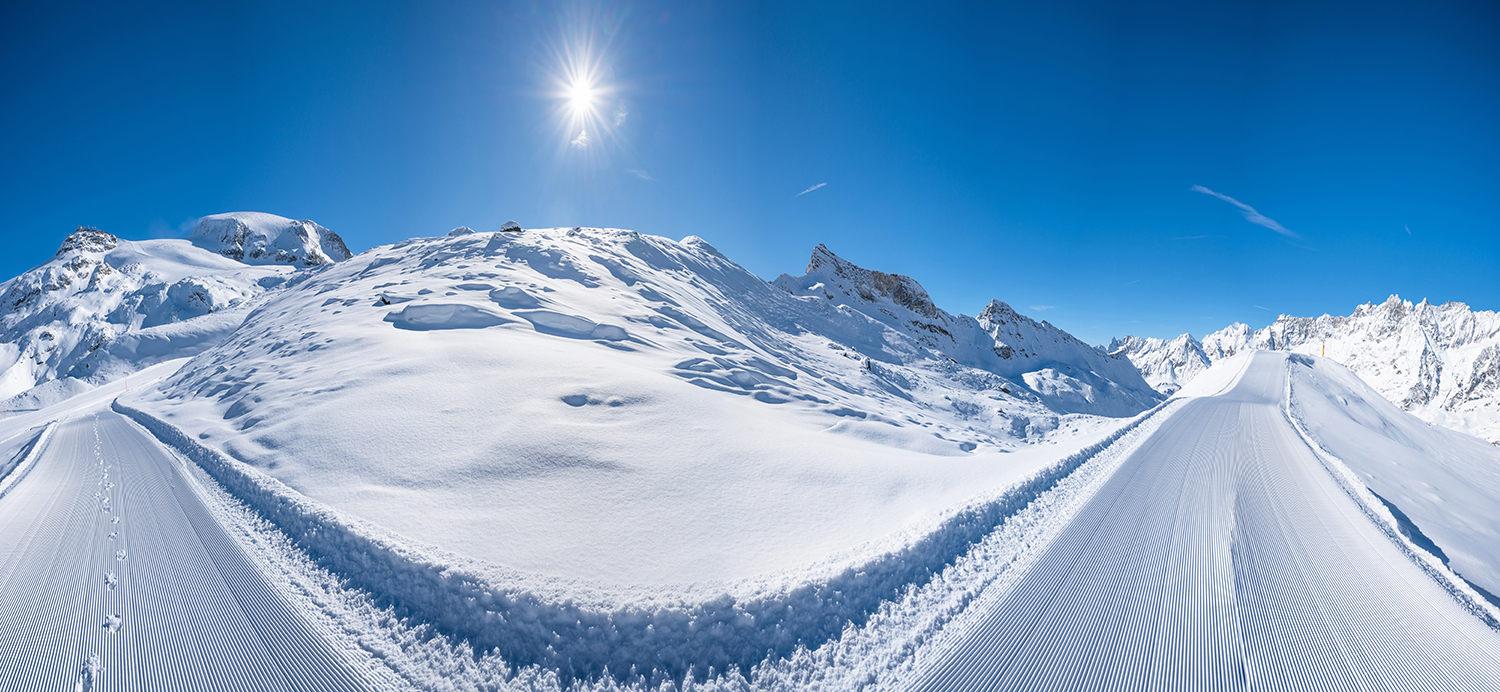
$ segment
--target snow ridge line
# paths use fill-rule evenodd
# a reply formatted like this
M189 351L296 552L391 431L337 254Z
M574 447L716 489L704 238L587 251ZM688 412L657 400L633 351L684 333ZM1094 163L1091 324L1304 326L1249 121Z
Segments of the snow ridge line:
M315 562L399 612L470 643L478 651L495 651L515 667L535 666L556 672L564 687L581 679L656 682L733 670L749 675L760 662L787 658L840 637L849 626L861 627L888 601L896 600L908 589L931 580L1005 522L1088 461L1165 408L1171 399L1140 415L1105 438L1055 463L995 496L960 509L930 533L902 549L773 596L738 600L727 594L708 602L678 607L624 607L609 612L582 607L570 601L550 602L538 595L495 584L406 547L368 523L344 516L243 463L195 441L171 424L116 400L112 408L136 421L164 443L180 452L283 532Z
M47 424L32 443L20 462L6 474L0 482L0 499L8 494L30 471L46 446L59 423L56 419Z
M1432 554L1417 546L1400 533L1398 521L1344 462L1321 446L1304 427L1301 417L1294 406L1292 376L1287 372L1284 415L1340 487L1401 552L1448 593L1460 605L1493 629L1500 631L1500 612L1470 588L1466 582ZM1289 353L1287 362L1312 366L1311 357Z

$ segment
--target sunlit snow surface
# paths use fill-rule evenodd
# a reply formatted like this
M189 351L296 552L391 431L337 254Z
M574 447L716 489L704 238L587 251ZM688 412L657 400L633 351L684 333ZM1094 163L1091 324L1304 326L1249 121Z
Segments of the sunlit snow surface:
M373 250L346 262L302 274L251 316L227 342L186 366L157 393L129 400L312 497L430 546L523 572L617 583L732 580L880 550L894 530L936 521L938 511L1032 471L1101 436L1108 419L1057 412L1023 380L959 363L908 334L824 298L797 298L743 270L696 237L680 243L626 231L556 229L421 239Z
M1245 350L1217 361L1162 404L1128 364L994 302L976 319L937 310L913 279L855 268L820 246L806 275L762 282L695 237L680 242L597 228L420 238L319 268L251 270L276 280L247 282L239 311L182 312L163 325L196 333L200 349L36 411L7 412L0 424L0 546L0 682L39 689L328 689L363 686L423 689L1351 689L1495 689L1500 673L1500 612L1479 590L1495 585L1500 455L1494 447L1413 419L1331 359ZM90 307L99 263L81 263L52 304ZM157 290L217 269L181 242L183 276L164 271ZM207 317L228 324L218 336L198 326Z

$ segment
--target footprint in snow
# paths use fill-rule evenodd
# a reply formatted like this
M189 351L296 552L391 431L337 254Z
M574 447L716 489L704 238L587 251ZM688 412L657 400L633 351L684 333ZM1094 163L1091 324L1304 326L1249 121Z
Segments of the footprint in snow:
M111 541L116 540L118 532L113 532L108 535L108 537Z
M119 524L120 522L120 518L118 517L114 517L110 520L112 524Z
M116 552L115 556L118 561L125 561L127 558L127 554L125 550L121 549Z
M117 632L120 628L122 620L121 616L117 613L106 618L101 626L107 633L112 634Z
M80 671L78 680L74 688L75 692L94 692L101 683L102 665L97 655L91 655L85 663Z
M112 570L104 576L104 583L109 590L114 590L118 584L118 578Z

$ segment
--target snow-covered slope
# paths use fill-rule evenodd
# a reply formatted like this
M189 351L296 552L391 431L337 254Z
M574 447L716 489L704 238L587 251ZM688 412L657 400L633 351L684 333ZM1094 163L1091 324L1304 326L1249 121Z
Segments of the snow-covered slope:
M1419 454L1367 465L1368 458L1318 455L1295 422L1297 415L1326 439L1349 440L1377 436L1396 447L1397 429L1418 430L1429 427L1383 402L1347 417L1339 397L1379 397L1337 365L1306 356L1261 351L1226 360L1202 379L1230 380L1212 395L1180 398L1181 405L1088 499L1020 576L977 603L962 622L945 632L952 642L909 690L1243 690L1284 689L1493 690L1500 679L1500 612L1405 537L1397 522L1349 473L1382 480L1381 496L1396 489L1433 496L1464 483L1475 483L1456 514L1434 522L1454 528L1480 518L1458 541L1496 557L1495 524L1500 454L1480 441L1445 431L1409 448L1447 456L1402 468Z
M910 277L863 269L838 257L821 244L815 249L804 276L781 275L772 283L794 295L829 301L831 305L852 309L911 338L926 349L970 367L999 375L1028 388L1032 393L1056 411L1119 416L1132 415L1154 404L1160 398L1146 385L1127 358L1102 352L1052 325L1020 315L1004 302L992 300L976 319L961 315L953 316L934 305L925 290Z
M310 496L422 542L523 571L622 583L730 579L808 564L873 541L1088 442L1085 433L1120 424L1092 414L1132 415L1152 404L1154 395L1126 361L1110 358L1061 332L993 306L982 320L950 316L933 307L916 283L900 276L866 302L797 296L759 279L693 236L681 242L608 229L553 229L422 238L372 250L343 263L298 276L251 315L241 330L134 403ZM919 316L949 331L939 342L901 325Z
M1201 344L1190 335L1185 334L1171 340L1143 337L1128 336L1123 339L1114 339L1106 349L1109 353L1128 357L1150 385L1163 395L1171 395L1211 366L1211 361L1204 352Z
M36 408L163 359L199 352L237 327L256 298L282 282L292 269L284 267L251 267L204 250L185 240L126 241L98 229L80 228L66 239L52 259L0 285L0 400L21 396L4 404L9 408Z
M246 264L256 265L283 264L306 267L328 264L348 259L351 254L340 237L335 233L309 220L295 221L271 214L255 212L234 212L203 217L188 237L194 245Z
M1170 342L1127 339L1115 342L1113 350L1130 357L1149 379L1161 369L1161 362L1175 360L1179 341L1189 350L1198 350L1211 362L1248 350L1265 349L1326 356L1343 364L1391 402L1425 420L1500 443L1500 316L1491 311L1474 311L1463 303L1451 302L1436 306L1424 301L1414 304L1393 295L1385 303L1361 305L1348 317L1326 315L1315 318L1280 316L1274 323L1257 331L1239 322L1205 337L1199 344L1186 334ZM1178 385L1184 381L1182 372L1177 373Z
M1404 527L1409 538L1439 557L1459 575L1493 595L1500 594L1500 449L1469 436L1425 423L1396 407L1350 370L1329 359L1292 356L1289 369L1292 382L1290 407L1294 416L1318 444L1349 467L1369 489L1410 524Z

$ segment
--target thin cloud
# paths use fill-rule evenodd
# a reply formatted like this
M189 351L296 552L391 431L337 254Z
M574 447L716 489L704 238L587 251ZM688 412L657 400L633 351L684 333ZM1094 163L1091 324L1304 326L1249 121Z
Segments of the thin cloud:
M1034 311L1038 311L1038 312L1052 309L1056 306L1048 305L1033 305L1028 308Z
M1200 185L1194 185L1189 190L1205 194L1218 198L1231 204L1242 210L1245 219L1250 222L1264 227L1286 236L1301 239L1300 235L1284 227L1280 223L1261 214L1252 207L1233 198Z
M616 108L614 115L614 126L618 128L623 125L629 114L629 112L622 103Z
M1263 306L1258 305L1254 305L1254 307L1258 308L1263 310L1270 311L1270 309Z
M794 196L794 198L804 195L823 187L829 183L823 182L824 183L819 183L801 192Z
M642 180L647 181L654 181L655 178L645 171L640 169L627 169L625 172Z
M590 144L591 140L586 130L581 130L578 136L570 142L571 146L577 149L586 149Z
M1409 225L1405 225L1405 229L1409 236L1412 235L1411 229L1410 229Z
M1140 279L1136 279L1128 282L1124 285L1131 285L1137 283L1141 281Z

